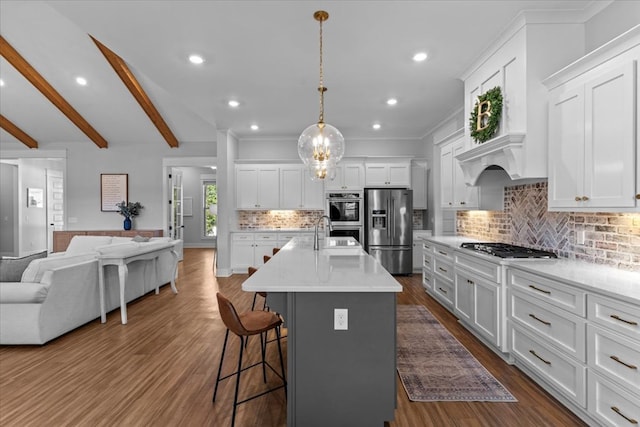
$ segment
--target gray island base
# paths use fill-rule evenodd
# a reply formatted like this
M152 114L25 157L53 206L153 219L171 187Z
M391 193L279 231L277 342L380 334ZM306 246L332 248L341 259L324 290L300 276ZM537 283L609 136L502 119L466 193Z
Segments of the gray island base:
M281 314L288 329L287 348L287 425L291 427L336 426L364 427L383 426L385 421L393 421L396 403L396 293L402 291L401 285L372 257L365 253L332 255L331 250L313 251L312 239L295 238L242 285L243 291L268 291L268 304L271 310ZM334 309L348 309L347 330L334 330Z

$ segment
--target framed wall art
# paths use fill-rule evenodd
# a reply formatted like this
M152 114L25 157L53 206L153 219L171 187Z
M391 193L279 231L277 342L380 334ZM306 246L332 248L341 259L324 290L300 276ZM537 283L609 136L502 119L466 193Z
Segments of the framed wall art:
M42 188L27 188L27 208L44 208L44 192Z
M101 211L108 212L118 212L119 208L115 205L123 201L128 204L128 174L101 174L100 178L101 182L100 190L101 192Z

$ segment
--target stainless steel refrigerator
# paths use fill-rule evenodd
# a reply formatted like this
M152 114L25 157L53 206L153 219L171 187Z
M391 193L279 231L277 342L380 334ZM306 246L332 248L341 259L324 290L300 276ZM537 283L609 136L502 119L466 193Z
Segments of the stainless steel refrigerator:
M369 254L378 259L388 272L392 274L412 274L412 217L413 213L412 198L412 190L402 189L365 189L365 249Z

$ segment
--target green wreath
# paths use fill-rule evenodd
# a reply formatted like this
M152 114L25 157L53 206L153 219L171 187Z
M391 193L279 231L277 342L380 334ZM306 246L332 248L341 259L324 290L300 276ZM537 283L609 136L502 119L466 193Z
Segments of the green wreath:
M497 130L501 117L503 100L500 87L496 86L478 97L470 116L469 123L472 138L478 143L482 143L492 138ZM481 123L478 123L479 109L482 108L481 117Z

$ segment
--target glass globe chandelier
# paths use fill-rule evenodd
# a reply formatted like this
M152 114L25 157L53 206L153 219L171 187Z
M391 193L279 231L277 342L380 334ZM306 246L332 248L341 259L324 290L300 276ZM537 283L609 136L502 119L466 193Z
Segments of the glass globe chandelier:
M329 14L325 11L316 11L313 16L320 24L320 75L318 91L320 95L320 112L318 122L307 127L300 136L298 142L298 152L301 159L305 164L312 180L322 180L326 179L333 180L335 177L337 163L343 157L345 149L345 144L344 137L338 129L331 125L324 122L324 94L327 90L323 83L323 61L322 24L329 18Z

